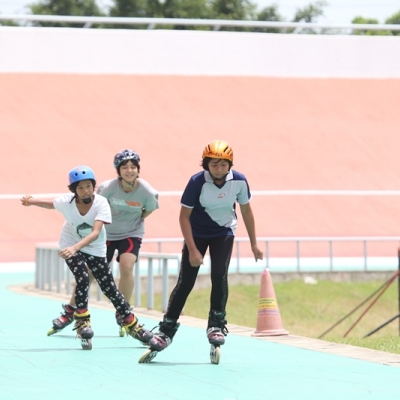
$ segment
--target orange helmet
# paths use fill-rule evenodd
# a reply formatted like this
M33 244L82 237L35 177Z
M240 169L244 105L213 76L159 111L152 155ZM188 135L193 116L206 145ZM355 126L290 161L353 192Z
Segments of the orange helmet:
M214 140L207 145L203 151L202 159L206 158L204 157L214 158L225 159L230 161L233 162L233 151L231 147L227 142L220 140Z

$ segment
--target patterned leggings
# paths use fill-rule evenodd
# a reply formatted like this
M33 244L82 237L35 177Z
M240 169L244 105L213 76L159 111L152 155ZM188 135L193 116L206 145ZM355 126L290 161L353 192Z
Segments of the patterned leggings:
M116 285L110 268L105 257L98 257L86 254L80 251L79 251L70 258L65 260L75 278L76 282L75 300L77 308L88 308L89 274L86 265L88 266L99 285L103 293L112 303L117 311L123 316L127 316L131 313L129 305L122 294L118 289Z

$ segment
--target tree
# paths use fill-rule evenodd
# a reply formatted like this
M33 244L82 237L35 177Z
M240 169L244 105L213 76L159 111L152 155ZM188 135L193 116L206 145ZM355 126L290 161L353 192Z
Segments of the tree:
M33 14L40 15L52 15L75 16L104 16L97 5L95 0L44 0L39 2L30 4L27 6ZM76 26L77 24L53 22L43 22L37 23L36 21L35 25L43 26L62 27L67 27Z
M391 35L391 31L377 30L368 30L362 29L364 30L355 30L351 33L354 35ZM369 18L365 18L361 16L357 16L359 17L355 17L352 21L352 24L377 24L379 23L377 19Z
M394 14L385 21L386 24L400 24L400 11L398 11L398 12ZM391 34L394 35L400 35L400 31L391 31Z
M246 21L256 20L256 16L257 6L249 0L211 0L209 4L210 10L210 19L231 20L239 20ZM232 27L222 27L221 30L228 31L252 31L252 28Z
M157 0L114 0L114 4L110 9L110 16L131 17L173 18L191 18L196 19L209 17L209 12L207 0L167 0L163 1ZM188 29L188 26L171 26L163 25L163 29ZM209 29L206 27L191 27L191 29ZM144 26L137 25L132 28L143 28Z
M326 0L322 0L311 3L303 8L299 8L296 13L292 21L293 22L300 22L311 23L315 22L320 17L324 15L324 11L323 9L327 4ZM301 29L296 33L304 33L313 34L318 33L313 29L305 28L307 29Z
M148 11L147 0L113 0L114 4L110 7L109 12L109 16L114 17L151 17ZM147 28L143 25L128 25L108 24L104 27L113 29L116 28L122 28L126 29L128 28L143 29Z
M257 20L260 21L266 21L279 22L284 20L282 16L278 13L278 7L275 3L274 5L269 6L262 9L261 10L257 15ZM257 32L262 32L277 33L281 31L281 29L279 28L257 28L253 30Z

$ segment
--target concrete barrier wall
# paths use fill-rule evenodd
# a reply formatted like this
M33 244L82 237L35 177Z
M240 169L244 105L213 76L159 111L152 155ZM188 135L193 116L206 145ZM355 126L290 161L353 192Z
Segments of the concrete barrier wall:
M319 78L400 78L400 37L373 36L369 37L342 35L309 35L195 31L103 29L64 28L0 27L0 73L49 73L183 75L248 76Z

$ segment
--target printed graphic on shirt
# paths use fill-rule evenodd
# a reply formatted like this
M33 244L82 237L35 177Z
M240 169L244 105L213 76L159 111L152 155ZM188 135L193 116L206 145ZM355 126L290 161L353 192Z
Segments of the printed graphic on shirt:
M76 231L80 238L82 239L88 235L92 232L93 226L90 225L86 223L81 223L83 224L78 225L76 229Z

